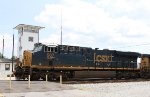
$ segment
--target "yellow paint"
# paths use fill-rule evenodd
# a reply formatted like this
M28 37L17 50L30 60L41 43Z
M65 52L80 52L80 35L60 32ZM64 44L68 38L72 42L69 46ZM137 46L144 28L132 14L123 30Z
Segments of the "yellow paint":
M35 68L44 69L53 69L51 68L56 69L63 69L74 70L72 69L79 70L90 70L88 69L93 70L133 70L134 69L134 71L139 70L141 69L136 68L107 68L95 67L97 68L93 67L87 67L73 66L31 66L31 68Z
M31 66L32 62L32 53L29 51L24 51L23 60L23 66Z
M82 91L90 90L90 88L82 87L83 88L79 88L79 90L84 90Z
M112 62L112 56L104 55L97 55L96 58L96 60L94 61L99 62Z
M147 57L142 57L141 62L141 69L146 70L148 69L150 64L149 63L149 58Z

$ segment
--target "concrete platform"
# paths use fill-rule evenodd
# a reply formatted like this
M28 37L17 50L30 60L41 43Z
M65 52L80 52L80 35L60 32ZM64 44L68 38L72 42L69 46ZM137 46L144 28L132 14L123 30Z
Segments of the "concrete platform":
M30 88L28 82L29 81L12 81L11 83L11 87L10 89L10 84L9 80L4 80L2 81L1 79L0 84L0 95L4 93L18 93L33 92L40 92L55 91L66 90L70 90L74 88L65 85L61 85L60 83L53 82L37 81L31 81L31 83Z
M128 82L110 83L104 83L86 84L73 84L65 85L61 86L59 83L49 82L45 86L44 82L40 81L32 82L31 87L32 88L28 88L27 81L22 81L16 82L18 81L13 81L13 89L10 90L8 86L9 86L8 81L0 81L0 89L1 95L0 97L39 97L150 97L150 91L149 93L150 87L150 81L138 82Z

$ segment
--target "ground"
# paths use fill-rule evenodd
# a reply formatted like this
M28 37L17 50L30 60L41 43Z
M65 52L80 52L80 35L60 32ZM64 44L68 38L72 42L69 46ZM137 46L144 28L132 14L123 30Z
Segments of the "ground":
M12 81L12 85L11 90L9 84L11 82L7 81L0 81L0 97L2 97L2 95L5 97L150 97L150 91L149 93L150 87L150 81L138 82L127 82L109 83L103 83L85 84L62 84L62 85L57 82L53 82L37 81L33 81L32 80L30 88L28 85L28 81Z

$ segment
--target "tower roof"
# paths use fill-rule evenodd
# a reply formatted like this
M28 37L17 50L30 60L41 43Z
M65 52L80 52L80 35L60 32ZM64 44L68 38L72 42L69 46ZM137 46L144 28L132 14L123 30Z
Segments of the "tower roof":
M18 25L12 29L17 29L18 30L22 28L27 28L34 29L38 29L39 30L44 28L46 27L36 26L23 24L20 24Z
M4 58L0 58L0 63L11 63L13 61L10 59Z

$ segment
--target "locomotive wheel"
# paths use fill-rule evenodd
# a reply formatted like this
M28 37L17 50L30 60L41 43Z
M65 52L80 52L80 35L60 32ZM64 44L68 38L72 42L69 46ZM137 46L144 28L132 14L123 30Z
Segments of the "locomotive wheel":
M31 79L33 81L39 80L40 78L41 77L37 74L32 74Z
M49 73L48 76L47 76L49 81L55 80L54 79L54 74L53 73Z
M131 77L130 78L130 73L125 73L124 78L126 79L130 79Z
M116 75L116 79L121 79L122 77L122 73L121 72L117 72Z
M14 77L17 79L15 80L20 80L22 78L18 76Z
M46 75L48 75L44 72L42 72L41 71L40 76L43 80L44 82L46 79Z
M39 76L44 80L42 81L46 81L46 74L47 76L47 80L51 81L54 80L54 73L43 73Z

